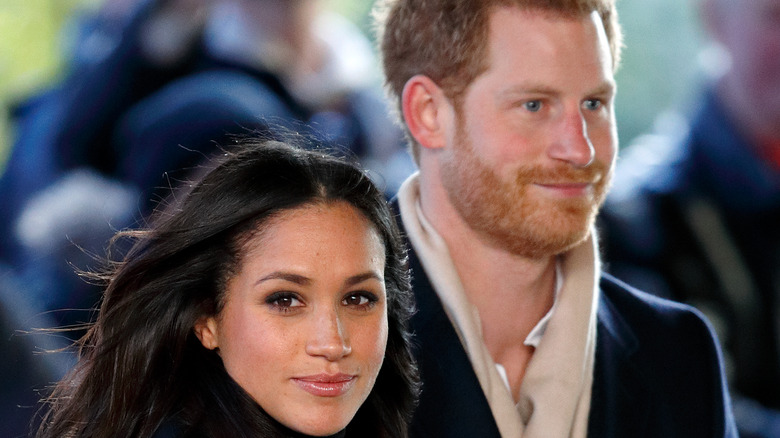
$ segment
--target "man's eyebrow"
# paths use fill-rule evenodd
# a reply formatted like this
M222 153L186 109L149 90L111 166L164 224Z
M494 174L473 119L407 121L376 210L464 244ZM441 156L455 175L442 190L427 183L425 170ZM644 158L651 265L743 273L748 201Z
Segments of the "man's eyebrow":
M593 95L601 95L608 94L613 95L616 89L616 85L615 81L606 81L602 83L602 84L595 88L588 94Z
M531 83L527 83L523 84L516 84L506 88L499 92L499 96L515 94L533 94L552 95L556 95L560 93L558 91L551 87L539 84Z
M534 94L552 96L556 96L560 94L560 91L554 88L545 85L534 83L523 83L510 86L497 93L499 97L515 94ZM605 81L586 93L586 95L593 95L614 94L616 87L615 81L609 80L610 81Z

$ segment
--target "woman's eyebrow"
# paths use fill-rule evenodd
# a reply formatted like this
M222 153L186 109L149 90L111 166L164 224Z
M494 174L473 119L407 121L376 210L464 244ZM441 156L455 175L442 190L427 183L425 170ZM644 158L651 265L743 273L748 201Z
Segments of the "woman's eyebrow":
M282 280L301 285L308 285L312 283L311 279L305 276L297 274L281 271L275 271L257 280L255 284L259 284L266 281L275 280ZM379 281L383 281L382 277L378 274L372 271L367 272L350 277L344 281L346 286L351 286L370 279L375 279Z
M311 283L311 279L302 275L281 271L275 271L257 280L255 284L259 284L266 281L273 280L283 280L287 281L301 285L307 285Z
M365 273L356 275L348 278L345 282L345 286L352 286L354 285L370 279L375 279L381 282L384 279L380 275L372 271L370 271Z

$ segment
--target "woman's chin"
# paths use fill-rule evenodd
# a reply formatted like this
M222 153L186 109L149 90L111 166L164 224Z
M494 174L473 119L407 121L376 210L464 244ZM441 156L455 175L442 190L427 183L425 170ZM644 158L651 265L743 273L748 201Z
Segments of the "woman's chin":
M296 428L292 429L305 435L317 437L326 437L334 435L345 429L347 427L347 423L336 425L332 424L317 426L312 426L306 427Z

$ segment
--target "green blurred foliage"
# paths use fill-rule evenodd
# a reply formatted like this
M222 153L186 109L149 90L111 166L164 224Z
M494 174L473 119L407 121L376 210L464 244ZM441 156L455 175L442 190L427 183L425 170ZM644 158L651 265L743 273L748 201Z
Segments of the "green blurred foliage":
M63 30L73 12L78 8L93 7L98 0L0 0L0 171L8 150L8 145L11 134L6 115L9 105L55 80L60 71L67 42L66 34Z
M344 15L358 25L364 33L370 37L374 37L371 33L371 25L370 12L373 5L373 0L326 0L326 6Z

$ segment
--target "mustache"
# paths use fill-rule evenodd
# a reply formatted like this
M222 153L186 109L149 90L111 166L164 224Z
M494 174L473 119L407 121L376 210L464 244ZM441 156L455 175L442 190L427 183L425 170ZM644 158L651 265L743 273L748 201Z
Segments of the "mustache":
M571 165L561 164L551 168L539 166L528 166L520 167L515 173L515 181L520 184L527 184L531 183L542 184L581 184L585 183L596 184L604 180L605 176L610 169L603 161L594 161L586 167L580 168L572 167Z

